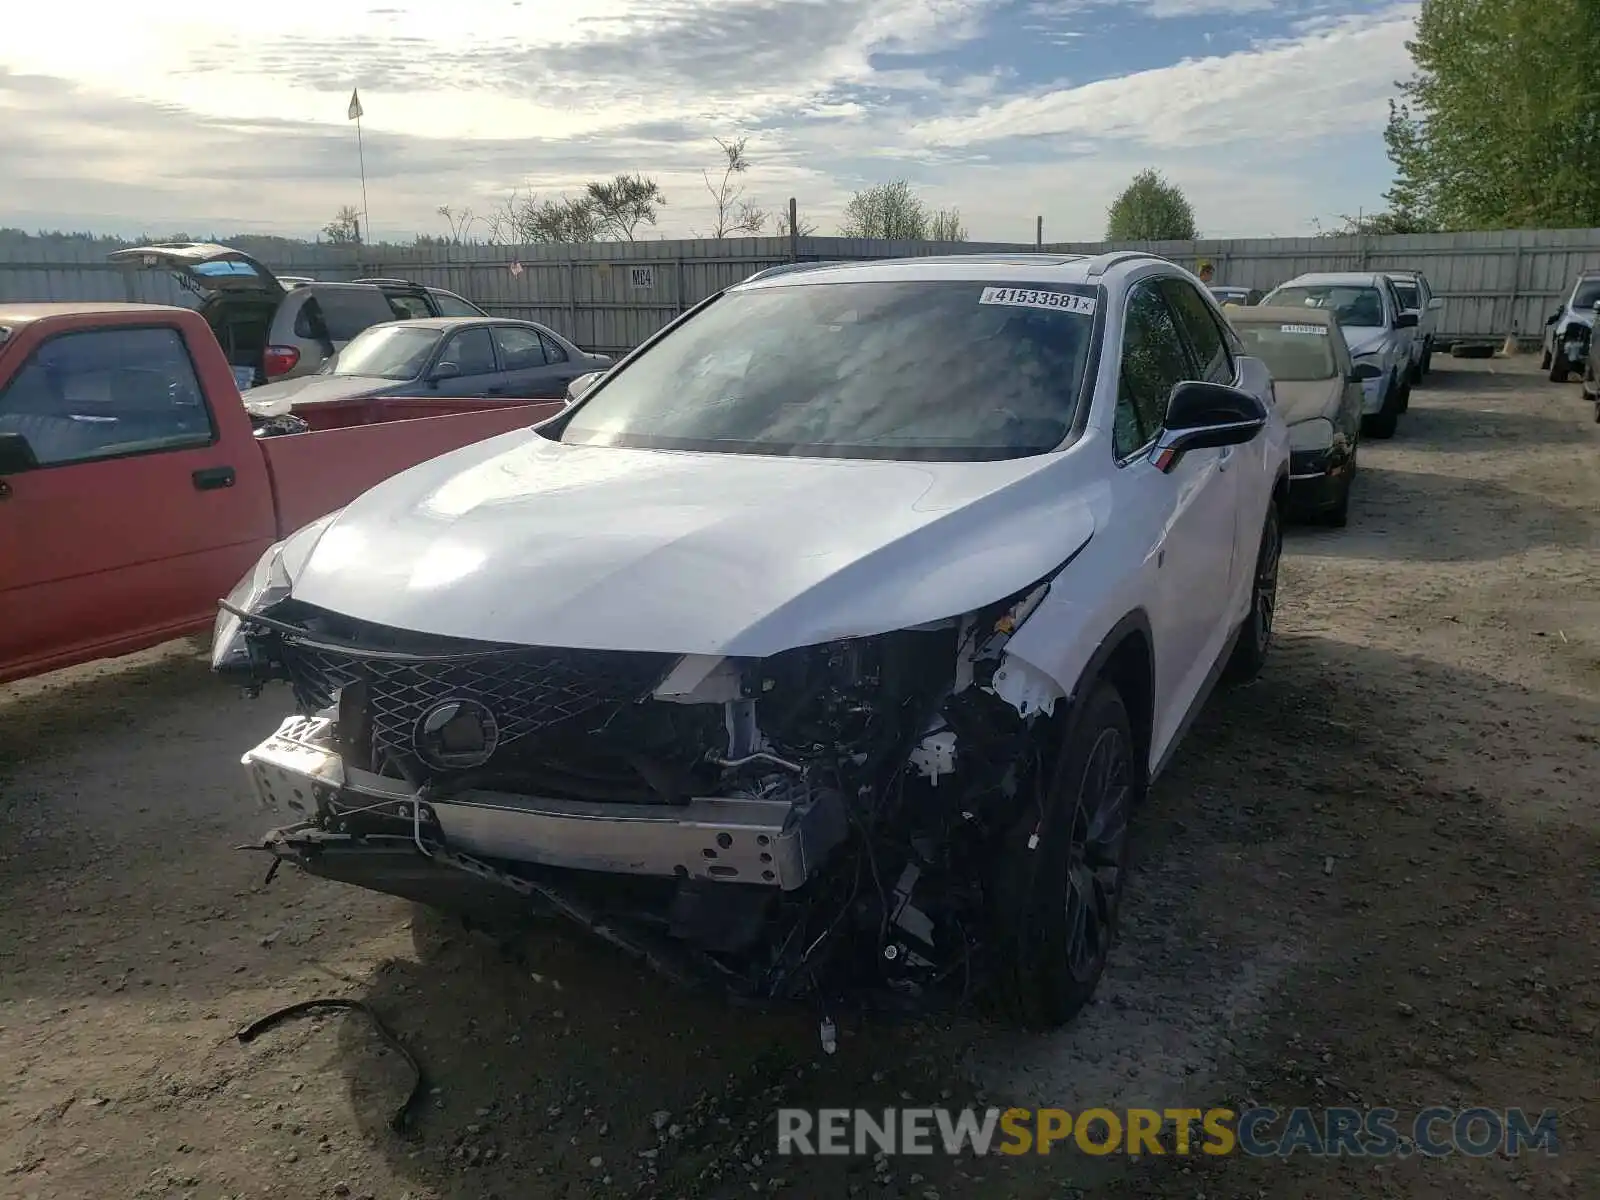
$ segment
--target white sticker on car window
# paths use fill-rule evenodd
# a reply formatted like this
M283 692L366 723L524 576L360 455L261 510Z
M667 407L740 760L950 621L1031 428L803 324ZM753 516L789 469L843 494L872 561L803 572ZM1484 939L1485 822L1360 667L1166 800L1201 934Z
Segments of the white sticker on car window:
M1079 294L1023 288L990 286L984 288L980 296L979 304L987 304L1032 307L1049 310L1067 312L1079 315L1092 316L1096 310L1096 297Z
M1304 334L1318 336L1327 336L1327 327L1318 325L1298 324L1285 324L1280 326L1280 332L1291 334Z

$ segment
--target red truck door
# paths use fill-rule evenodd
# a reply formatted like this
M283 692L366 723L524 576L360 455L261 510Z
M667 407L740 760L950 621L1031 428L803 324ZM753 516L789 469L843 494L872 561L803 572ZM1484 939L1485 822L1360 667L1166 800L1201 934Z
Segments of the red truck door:
M43 320L18 332L37 343L0 388L0 681L146 646L205 624L224 595L274 537L272 502L264 465L219 353L199 319L133 310L73 324Z

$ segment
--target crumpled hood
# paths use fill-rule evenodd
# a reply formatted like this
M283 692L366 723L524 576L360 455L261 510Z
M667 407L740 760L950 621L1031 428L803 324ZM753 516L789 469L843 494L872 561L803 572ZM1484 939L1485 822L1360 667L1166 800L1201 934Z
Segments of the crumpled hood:
M1350 355L1354 357L1365 354L1381 351L1388 331L1380 327L1359 327L1341 326L1341 331L1346 341Z
M1306 381L1275 381L1274 388L1279 410L1286 424L1292 425L1316 417L1331 418L1337 412L1345 384L1341 378L1336 377L1328 380Z
M1095 526L1092 508L1110 501L1079 450L1106 451L1094 438L1062 452L1003 462L931 463L645 451L558 444L529 431L516 431L421 464L379 485L350 504L332 521L292 580L296 599L361 620L431 634L528 645L762 657L797 646L896 630L970 611L1025 588L1065 561L1088 540Z
M283 415L302 405L376 395L398 388L401 384L392 381L367 377L314 374L295 378L250 389L243 394L246 409L253 415L265 417Z
M1563 328L1573 325L1582 325L1592 330L1595 323L1595 315L1593 311L1584 311L1569 306L1565 311L1561 324Z

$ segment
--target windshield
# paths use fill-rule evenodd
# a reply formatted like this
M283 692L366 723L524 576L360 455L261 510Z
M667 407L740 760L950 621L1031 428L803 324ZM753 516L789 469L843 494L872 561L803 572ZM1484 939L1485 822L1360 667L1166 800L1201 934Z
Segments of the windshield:
M954 281L795 284L730 292L595 389L577 408L559 435L562 442L633 447L838 457L916 458L958 461L1020 457L1049 451L1064 441L1073 422L1094 330L1097 289L1081 286L1021 287Z
M1420 310L1420 304L1419 287L1414 283L1397 279L1391 281L1402 308L1406 310Z
M1284 287L1273 292L1262 302L1265 307L1309 307L1333 310L1340 326L1379 327L1385 326L1384 309L1380 293L1376 287L1357 285L1309 285Z
M410 380L419 375L441 336L438 329L394 326L377 326L364 331L351 340L332 363L329 373L334 375L372 377L396 380Z
M1579 312L1591 310L1596 302L1600 300L1600 279L1581 280L1577 285L1570 306Z
M1306 382L1330 379L1338 374L1327 327L1315 324L1251 323L1239 322L1234 325L1248 355L1264 361L1275 380L1282 382Z

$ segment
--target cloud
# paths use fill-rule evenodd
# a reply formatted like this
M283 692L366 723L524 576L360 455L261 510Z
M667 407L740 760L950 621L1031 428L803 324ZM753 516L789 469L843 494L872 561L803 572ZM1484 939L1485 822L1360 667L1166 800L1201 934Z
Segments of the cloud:
M1407 1L1368 15L1342 17L1303 36L1260 43L1247 51L1182 61L1174 65L1074 87L1015 97L971 113L922 121L910 134L934 146L966 146L1017 139L1062 136L1136 140L1155 149L1236 143L1282 145L1382 125L1395 80L1411 68L1404 42L1414 26L1418 5Z
M1043 211L1051 238L1098 236L1108 196L1139 168L1155 165L1192 191L1204 223L1213 202L1237 234L1304 231L1310 216L1375 204L1385 181L1372 154L1395 77L1405 75L1415 2L1343 16L1318 0L1276 6L1269 36L1235 53L1190 59L1080 85L1046 84L1011 39L1020 28L1055 55L1072 55L1076 32L1137 18L1149 49L1170 20L1212 18L1219 35L1232 28L1221 16L1256 11L1266 0L1039 0L1026 11L1010 0L451 0L447 17L419 0L329 0L262 20L203 0L166 0L156 9L102 7L96 0L61 0L13 13L0 52L0 224L80 225L131 232L179 227L307 234L360 195L353 127L343 118L350 85L361 85L366 172L375 234L443 231L438 204L487 211L519 185L552 195L615 172L641 170L658 178L670 200L658 232L677 237L708 227L710 202L700 173L718 160L714 135L750 134L750 198L773 210L797 196L806 215L830 231L850 190L903 175L938 205L960 207L975 238L1031 238L1033 213ZM1365 148L1359 178L1318 175L1319 142Z

